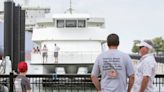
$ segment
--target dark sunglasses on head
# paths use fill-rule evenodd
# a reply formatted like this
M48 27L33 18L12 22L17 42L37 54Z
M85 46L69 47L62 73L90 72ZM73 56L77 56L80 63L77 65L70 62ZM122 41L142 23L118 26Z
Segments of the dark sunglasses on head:
M140 46L139 49L143 48L144 47L146 46Z

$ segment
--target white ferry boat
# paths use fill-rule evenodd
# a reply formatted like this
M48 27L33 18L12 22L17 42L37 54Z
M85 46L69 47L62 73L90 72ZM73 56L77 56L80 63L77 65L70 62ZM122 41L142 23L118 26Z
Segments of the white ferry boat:
M78 67L82 66L86 66L88 64L92 65L94 62L98 54L100 54L106 47L106 38L110 31L105 29L105 22L104 18L92 17L88 14L80 14L72 13L71 7L69 13L59 14L54 14L52 18L39 20L36 25L38 25L33 29L32 40L33 42L37 44L41 51L41 53L31 53L31 60L30 64L32 71L32 73L37 74L53 73L57 70L56 69L55 67L61 66L64 68L63 71L67 68L67 72L71 73L75 73L76 72ZM46 45L48 49L48 54L47 61L43 63L42 50L42 49L44 45ZM60 49L58 57L58 63L55 63L54 52L54 44L56 44ZM65 67L69 65L69 69L68 67ZM62 70L62 68L60 67L61 69L58 70ZM88 70L91 70L91 66L90 69ZM76 65L76 67L73 66Z

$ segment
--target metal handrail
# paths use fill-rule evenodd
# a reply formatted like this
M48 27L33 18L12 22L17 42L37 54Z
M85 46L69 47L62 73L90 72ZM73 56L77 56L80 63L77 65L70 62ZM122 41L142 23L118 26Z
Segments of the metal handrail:
M96 90L94 86L91 81L90 74L78 74L80 75L74 74L66 74L62 75L50 74L46 74L42 75L27 75L27 76L30 80L31 85L32 89L33 92L47 92L52 91L54 90L59 91L64 89L65 91L70 90L70 91L73 90L77 91L82 90L84 92L96 92ZM9 75L0 75L0 85L1 85L7 84L9 86L6 86L10 89L10 92L12 92L13 89L11 89L8 87L13 87L13 83L14 79L17 75L11 74ZM154 85L158 91L159 92L160 92L164 91L164 89L162 89L164 86L164 74L160 74L155 76ZM2 81L4 80L11 80L9 81ZM40 91L35 91L38 90Z

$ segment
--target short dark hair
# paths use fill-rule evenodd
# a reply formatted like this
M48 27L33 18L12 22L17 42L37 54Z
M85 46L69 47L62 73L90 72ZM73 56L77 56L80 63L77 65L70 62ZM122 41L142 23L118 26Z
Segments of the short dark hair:
M112 46L118 46L119 44L119 36L117 34L111 33L113 34L109 34L107 38L107 43L109 47Z

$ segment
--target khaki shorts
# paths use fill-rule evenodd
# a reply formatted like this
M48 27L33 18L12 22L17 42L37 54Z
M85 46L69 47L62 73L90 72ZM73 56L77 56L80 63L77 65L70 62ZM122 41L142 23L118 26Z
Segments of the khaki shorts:
M47 52L45 52L43 53L42 54L43 57L48 57Z
M54 52L54 57L58 57L58 52Z

